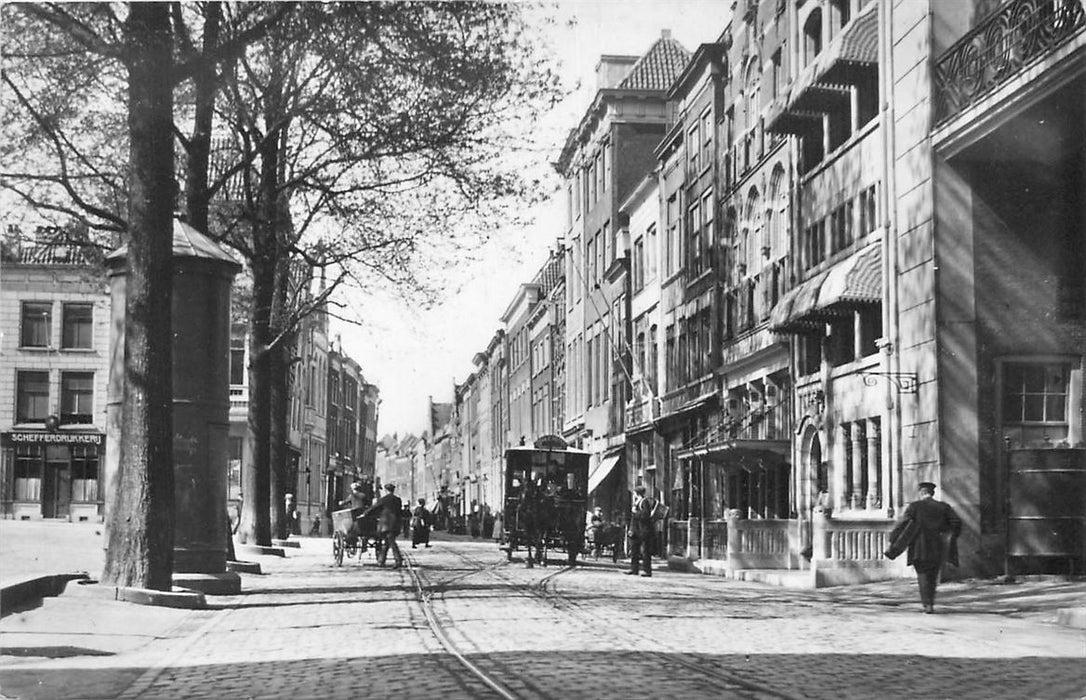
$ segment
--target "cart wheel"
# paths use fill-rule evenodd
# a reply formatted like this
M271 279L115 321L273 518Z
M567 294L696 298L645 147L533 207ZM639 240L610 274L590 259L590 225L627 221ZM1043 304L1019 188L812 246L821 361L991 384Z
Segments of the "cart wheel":
M334 562L337 567L342 565L345 547L344 541L344 537L341 533L337 532L333 536L333 552Z

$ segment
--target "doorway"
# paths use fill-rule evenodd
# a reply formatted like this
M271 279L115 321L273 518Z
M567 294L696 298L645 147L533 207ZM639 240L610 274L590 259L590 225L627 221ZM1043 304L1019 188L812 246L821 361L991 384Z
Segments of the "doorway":
M47 518L67 518L70 512L71 490L71 474L68 461L62 461L50 460L45 463L42 493L42 517Z

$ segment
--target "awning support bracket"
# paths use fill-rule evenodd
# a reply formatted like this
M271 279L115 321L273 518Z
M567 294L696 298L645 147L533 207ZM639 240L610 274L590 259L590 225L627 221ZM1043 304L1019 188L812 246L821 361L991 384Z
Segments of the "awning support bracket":
M881 372L875 371L864 371L859 373L863 381L866 386L875 386L877 382L878 378L884 378L896 386L900 394L913 394L918 392L918 377L916 373Z

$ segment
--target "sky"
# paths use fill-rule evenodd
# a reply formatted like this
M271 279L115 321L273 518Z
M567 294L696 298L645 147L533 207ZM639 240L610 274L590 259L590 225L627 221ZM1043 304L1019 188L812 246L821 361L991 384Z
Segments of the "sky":
M367 381L380 388L378 435L413 433L417 435L427 429L429 397L436 402L452 402L455 383L462 383L473 370L472 357L484 349L501 325L500 318L521 284L528 282L545 261L563 232L560 197L556 196L530 212L535 222L520 229L508 229L490 241L474 263L458 263L453 269L453 290L442 304L422 311L395 299L370 297L349 300L364 319L360 325L332 322L332 336L339 335L345 353L359 362ZM552 134L556 156L566 132L577 125L596 92L595 70L601 54L640 55L646 52L666 28L688 51L715 39L725 27L732 3L728 0L564 0L555 4L556 21L547 26L547 40L559 56L561 73L567 86L581 85L539 124L532 127L535 134Z

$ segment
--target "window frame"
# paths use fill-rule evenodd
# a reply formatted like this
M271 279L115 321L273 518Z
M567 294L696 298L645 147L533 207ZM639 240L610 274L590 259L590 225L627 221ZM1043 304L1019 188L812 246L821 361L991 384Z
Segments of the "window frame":
M83 302L67 302L61 304L61 349L68 350L92 350L94 346L94 304ZM72 319L73 312L77 310L85 310L88 316L84 319ZM86 335L85 344L79 342L83 335L79 330L85 330ZM79 322L77 326L69 323L73 320ZM76 337L72 338L73 332Z
M20 322L19 345L20 349L47 349L51 347L52 337L53 303L38 301L22 301L20 308ZM44 330L44 341L38 342L35 331ZM31 308L37 308L37 312L31 312ZM29 337L32 333L34 337Z

